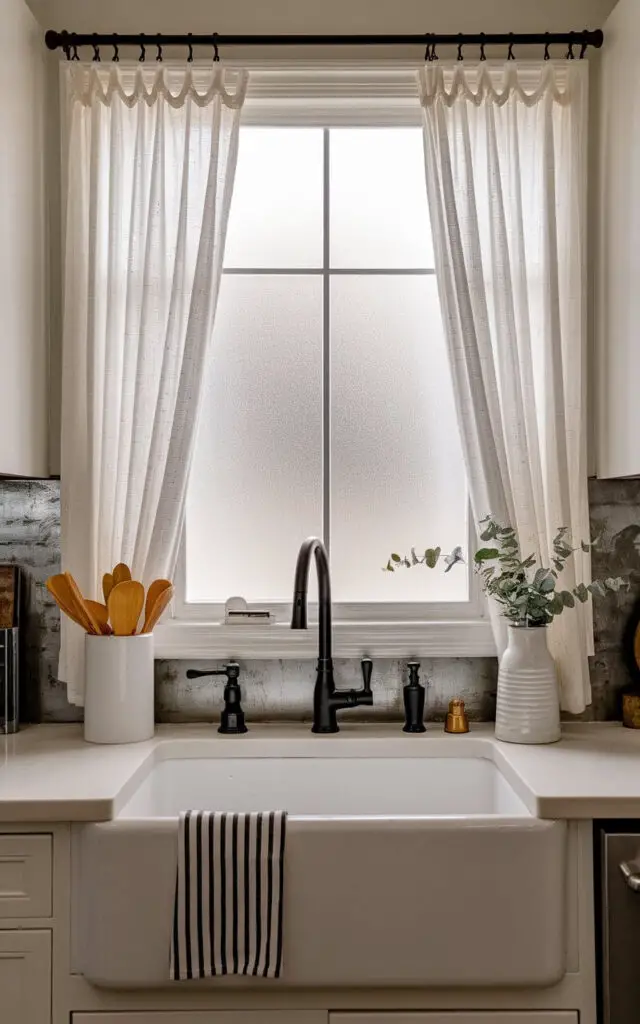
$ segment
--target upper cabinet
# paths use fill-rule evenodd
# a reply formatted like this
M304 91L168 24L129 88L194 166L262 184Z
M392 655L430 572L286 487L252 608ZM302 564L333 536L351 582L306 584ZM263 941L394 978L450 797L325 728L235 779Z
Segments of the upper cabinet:
M597 277L596 302L596 368L594 394L597 410L596 450L597 476L605 478L640 474L640 51L637 44L640 27L640 3L636 0L620 0L604 26L605 40L599 71L593 78L595 107L599 108L597 210L594 251Z
M45 105L45 54L41 30L23 0L0 0L0 473L25 476L48 476L47 429L48 425L46 281L45 266L46 237L44 139Z

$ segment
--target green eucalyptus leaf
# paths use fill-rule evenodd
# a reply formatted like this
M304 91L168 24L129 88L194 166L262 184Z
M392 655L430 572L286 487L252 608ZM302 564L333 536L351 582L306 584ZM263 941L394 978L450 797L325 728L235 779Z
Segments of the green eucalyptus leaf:
M561 596L564 606L572 609L575 605L575 600L573 594L567 590L561 592Z
M391 556L391 560L396 563L400 563L402 561L401 556L396 553L392 553Z
M438 554L435 549L430 548L425 551L425 562L428 567L432 569L437 565L438 558Z
M474 554L474 561L477 563L481 563L485 561L494 560L499 557L499 551L495 548L481 548Z

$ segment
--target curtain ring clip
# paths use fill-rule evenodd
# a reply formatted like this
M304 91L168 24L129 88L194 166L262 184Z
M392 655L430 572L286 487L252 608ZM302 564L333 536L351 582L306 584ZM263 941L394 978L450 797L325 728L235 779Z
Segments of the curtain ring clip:
M573 36L573 32L569 32L569 39L568 48L566 56L566 60L573 60L574 58L573 45L574 47Z
M218 33L214 32L212 35L212 44L214 52L213 62L220 62L217 38L218 40Z
M119 62L120 58L119 57L119 49L117 41L118 37L117 33L113 33L113 54L112 61L115 63Z
M163 51L161 38L161 34L158 34L156 44L157 49L156 62L163 62Z
M480 33L481 38L480 49L480 61L486 61L485 46L485 38L484 40L485 32Z
M100 51L99 47L96 41L97 37L97 33L94 33L94 40L92 44L93 46L93 55L92 60L96 62L101 62L101 58Z
M193 57L192 33L188 33L188 51L187 62L192 63L194 58Z
M457 61L463 61L463 47L464 43L463 38L463 34L459 32L459 38L457 54Z
M144 41L145 37L142 32L140 35L140 51L139 62L143 64L146 60L146 50Z
M547 61L551 59L550 57L549 48L550 44L549 37L549 32L545 33L546 38L544 50L544 60Z
M582 44L581 45L579 57L580 60L584 59L586 51L588 47L587 36L588 29L585 29L584 31Z
M71 48L71 54L72 52L71 61L79 61L80 59L78 49L78 44L75 38L75 32L70 39L72 39Z
M514 45L513 36L513 31L509 34L510 36L510 40L508 46L507 60L515 60L515 56L513 50Z

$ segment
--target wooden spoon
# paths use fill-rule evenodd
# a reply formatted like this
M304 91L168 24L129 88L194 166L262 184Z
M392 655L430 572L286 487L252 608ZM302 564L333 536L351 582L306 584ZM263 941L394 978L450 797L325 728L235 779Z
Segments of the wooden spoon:
M100 632L104 635L109 635L113 632L108 621L108 610L105 604L88 599L85 599L85 603L99 626Z
M132 577L130 569L126 564L121 562L114 567L112 575L114 586L126 581L131 581Z
M112 573L104 573L102 580L102 587L105 605L105 607L110 593L114 585L114 581Z
M145 621L141 633L151 633L160 617L168 605L172 598L174 591L174 587L170 584L160 591L151 609L150 613L146 613Z
M136 631L138 622L144 603L144 587L139 581L126 580L115 585L109 595L108 604L109 619L115 635L120 636L133 635Z
M154 606L156 600L160 593L164 591L166 588L171 586L171 581L166 579L158 578L151 583L147 591L145 606L145 621L148 619Z
M90 627L87 631L99 635L101 631L99 623L89 608L74 578L68 571L63 574L66 579L71 596L71 605L81 611L81 617L86 618Z
M76 609L66 579L63 574L58 574L47 579L46 584L47 588L54 598L60 609L83 629L89 632L89 625L88 621L84 615Z

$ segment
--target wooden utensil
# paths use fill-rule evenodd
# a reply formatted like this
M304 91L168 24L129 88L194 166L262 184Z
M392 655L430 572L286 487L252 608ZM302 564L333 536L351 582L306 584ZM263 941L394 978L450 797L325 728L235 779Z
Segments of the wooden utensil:
M104 635L109 635L113 632L108 621L108 610L106 605L89 599L85 599L85 603L99 626L100 632Z
M114 585L114 581L112 573L104 573L102 580L102 587L105 605L105 607L110 593Z
M101 632L100 625L89 608L74 578L68 571L63 574L66 579L71 597L71 605L81 611L81 617L87 619L90 627L87 631L99 635Z
M162 592L167 588L171 586L171 581L166 579L158 578L151 583L147 591L145 603L145 621L148 619L158 596Z
M141 633L151 633L160 617L168 605L172 598L174 590L173 586L171 584L160 591L149 613L146 614L144 624Z
M135 633L140 615L144 604L144 587L139 581L126 580L115 585L111 591L107 602L109 618L114 634L118 636L127 636Z
M115 586L123 582L132 580L131 572L129 568L126 564L121 562L114 567L112 575L113 581L113 585Z
M47 579L46 584L47 588L54 598L61 610L70 618L88 632L90 631L89 622L82 612L76 609L67 581L63 574L58 574Z

